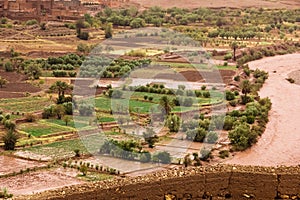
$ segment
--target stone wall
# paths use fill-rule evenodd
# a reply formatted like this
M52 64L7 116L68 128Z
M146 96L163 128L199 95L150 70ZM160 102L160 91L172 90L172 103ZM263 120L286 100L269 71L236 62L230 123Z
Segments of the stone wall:
M87 199L147 199L151 200L166 199L250 199L259 199L263 200L274 199L300 199L300 167L285 167L273 168L220 165L209 167L195 167L174 169L158 172L141 177L129 178L131 177L121 178L95 183L76 186L65 187L57 190L49 191L30 196L19 197L16 199L51 199L55 200L66 199L74 200Z

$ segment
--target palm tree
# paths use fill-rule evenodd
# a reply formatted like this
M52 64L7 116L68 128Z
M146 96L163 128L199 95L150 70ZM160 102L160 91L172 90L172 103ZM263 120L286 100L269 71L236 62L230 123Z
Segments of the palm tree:
M164 107L164 111L166 115L169 115L171 111L174 106L172 99L171 101L167 96L163 96L160 100L160 104L162 107L163 109Z
M72 89L72 86L67 84L66 82L58 81L56 81L52 86L51 84L50 90L54 92L58 92L58 97L63 97L64 99L65 92Z
M18 135L15 134L13 130L9 130L6 135L3 136L2 139L4 143L4 149L7 150L14 150L15 148L15 144L16 144L18 139L19 139Z
M239 47L237 42L232 42L230 45L230 46L233 51L233 60L236 61L236 51L238 48Z

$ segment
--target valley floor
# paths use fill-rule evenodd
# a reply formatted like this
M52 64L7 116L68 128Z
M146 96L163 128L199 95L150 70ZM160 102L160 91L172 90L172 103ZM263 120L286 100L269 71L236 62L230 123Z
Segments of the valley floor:
M300 131L299 127L300 117L300 86L296 84L292 84L286 80L289 73L300 70L300 53L294 54L271 57L255 61L249 63L249 67L252 69L258 68L266 71L269 73L269 77L260 91L259 94L261 98L267 97L271 98L272 106L268 123L265 132L256 144L251 148L243 152L236 154L233 159L226 162L231 164L252 165L273 166L284 165L288 166L300 164L300 150L299 146L300 140Z

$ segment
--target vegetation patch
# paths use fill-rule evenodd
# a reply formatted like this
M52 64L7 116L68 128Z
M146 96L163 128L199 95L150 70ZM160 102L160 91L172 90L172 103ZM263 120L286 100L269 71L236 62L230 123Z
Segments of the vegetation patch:
M70 131L71 131L75 130L67 127L54 124L48 123L44 121L38 121L40 122L32 123L27 123L21 124L18 128L22 131L27 133L35 137L38 137L55 133Z

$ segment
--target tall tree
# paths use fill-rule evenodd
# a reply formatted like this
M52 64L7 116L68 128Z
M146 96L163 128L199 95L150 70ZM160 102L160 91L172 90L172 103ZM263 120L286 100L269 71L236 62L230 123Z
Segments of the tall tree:
M180 117L175 114L172 114L171 116L170 114L167 120L167 125L171 132L177 132L179 131L181 122Z
M26 74L27 74L33 79L39 79L39 78L41 75L42 71L40 65L41 64L32 64L28 66L27 66L25 70Z
M247 94L249 94L251 91L251 84L249 80L243 80L240 87L241 87L242 92L245 96L246 98Z
M64 98L65 96L65 92L71 90L72 88L73 87L65 82L61 81L57 81L52 85L50 86L50 90L53 92L57 92L58 94L59 99L60 97Z
M113 32L112 28L112 26L113 28L112 23L107 23L105 27L105 38L112 38Z
M85 28L84 20L82 19L80 19L76 21L76 28L77 36L79 36L81 32L81 29L84 28Z
M15 134L13 130L9 130L2 138L2 139L4 143L4 149L7 150L14 150L15 148L15 144L16 144L18 139L19 139L18 135Z
M53 111L55 115L56 114L57 115L57 119L62 119L62 117L65 113L65 109L63 105L61 104L55 106ZM67 125L67 122L66 123Z
M71 117L67 115L63 117L63 121L64 121L66 126L68 126L68 123L71 122Z
M230 46L233 51L233 60L236 61L236 51L239 47L238 43L234 41L234 42L231 43Z
M158 141L158 137L155 132L152 128L148 128L147 127L146 132L143 132L143 136L145 140L148 144L149 148L153 148L156 141L157 143Z
M167 96L163 96L162 98L161 96L160 103L161 107L164 109L164 111L163 109L164 114L169 115L171 111L174 106L173 101L168 98Z

